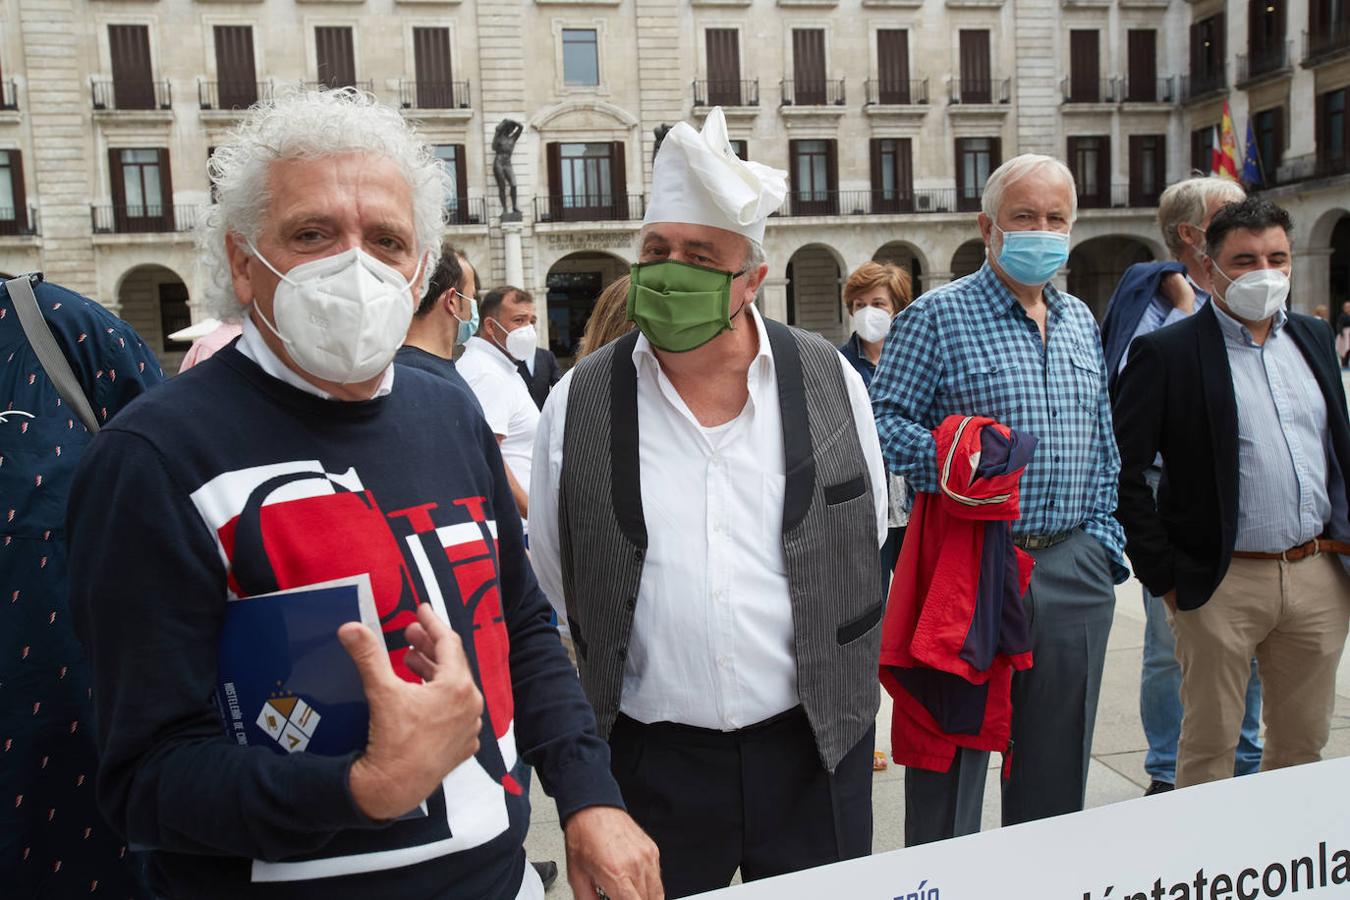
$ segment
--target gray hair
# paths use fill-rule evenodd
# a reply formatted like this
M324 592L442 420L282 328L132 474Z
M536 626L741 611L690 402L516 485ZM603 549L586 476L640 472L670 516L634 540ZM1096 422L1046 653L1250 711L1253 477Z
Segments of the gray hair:
M1068 167L1061 161L1049 156L1028 153L1011 158L998 167L988 178L983 191L981 201L982 212L990 218L996 220L1004 192L1008 186L1035 171L1048 167L1060 174L1069 187L1070 207L1070 223L1076 220L1078 203L1074 176Z
M1159 198L1158 221L1166 245L1174 257L1179 258L1186 246L1179 233L1179 225L1185 223L1199 228L1211 201L1217 199L1230 199L1234 202L1239 202L1246 198L1246 192L1238 183L1219 176L1209 175L1189 178L1168 187Z
M743 266L747 271L753 271L757 270L759 266L766 263L766 257L762 245L757 241L752 238L746 237L747 247L746 255L744 259Z
M324 158L355 152L387 157L399 167L411 189L414 228L419 254L434 259L440 248L450 176L398 111L377 102L372 95L349 88L334 90L289 92L253 108L212 155L208 168L216 190L216 200L198 221L198 259L206 274L204 304L208 314L222 320L238 320L245 312L233 290L226 244L227 235L236 233L256 242L270 199L268 177L271 164L279 160Z

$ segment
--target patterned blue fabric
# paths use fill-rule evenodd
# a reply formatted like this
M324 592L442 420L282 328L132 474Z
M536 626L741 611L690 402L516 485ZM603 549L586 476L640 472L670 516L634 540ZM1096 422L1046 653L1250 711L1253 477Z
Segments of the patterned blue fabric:
M1185 319L1189 314L1175 307L1161 294L1155 294L1146 307L1138 325L1131 337L1131 344L1134 339ZM1210 300L1210 294L1199 287L1187 274L1186 279L1194 291L1196 296L1194 311L1201 309ZM1128 361L1128 348L1121 357L1117 372L1122 371Z
M1042 343L1036 325L986 263L978 272L923 295L894 319L870 393L883 450L889 469L907 478L915 491L937 491L934 428L948 415L982 415L1039 438L1038 448L1021 481L1021 519L1013 526L1014 535L1045 535L1081 528L1107 548L1117 584L1129 576L1122 557L1124 534L1115 517L1119 457L1113 434L1102 346L1095 321L1084 303L1047 285L1047 341Z

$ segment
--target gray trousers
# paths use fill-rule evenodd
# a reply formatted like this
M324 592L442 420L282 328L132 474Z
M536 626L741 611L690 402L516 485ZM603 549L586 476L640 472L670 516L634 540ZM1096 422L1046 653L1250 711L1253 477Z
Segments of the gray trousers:
M1037 563L1024 601L1030 612L1034 663L1030 670L1015 673L1012 680L1012 761L1002 792L1002 824L1006 826L1081 810L1084 805L1094 726L1115 599L1114 584L1107 552L1098 541L1079 530L1066 540L1046 550L1029 551ZM960 749L949 773L907 767L905 778L905 843L910 846L979 832L989 753Z

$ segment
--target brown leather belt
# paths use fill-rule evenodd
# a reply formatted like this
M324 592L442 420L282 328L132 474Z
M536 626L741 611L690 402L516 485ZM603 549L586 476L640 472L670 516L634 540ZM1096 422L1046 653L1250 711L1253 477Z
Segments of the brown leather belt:
M1234 551L1233 556L1237 558L1269 560L1279 560L1294 562L1323 553L1350 555L1350 542L1338 541L1318 538L1281 552Z

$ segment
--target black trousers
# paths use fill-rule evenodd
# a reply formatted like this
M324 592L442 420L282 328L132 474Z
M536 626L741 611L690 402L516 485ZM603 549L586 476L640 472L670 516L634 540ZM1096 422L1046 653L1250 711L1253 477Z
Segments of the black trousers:
M670 723L644 725L620 714L610 737L612 767L630 814L659 846L665 895L674 899L728 886L738 867L745 882L870 854L872 841L871 764L875 727L871 727L832 774L823 768L805 712L800 707L737 732L721 732Z

